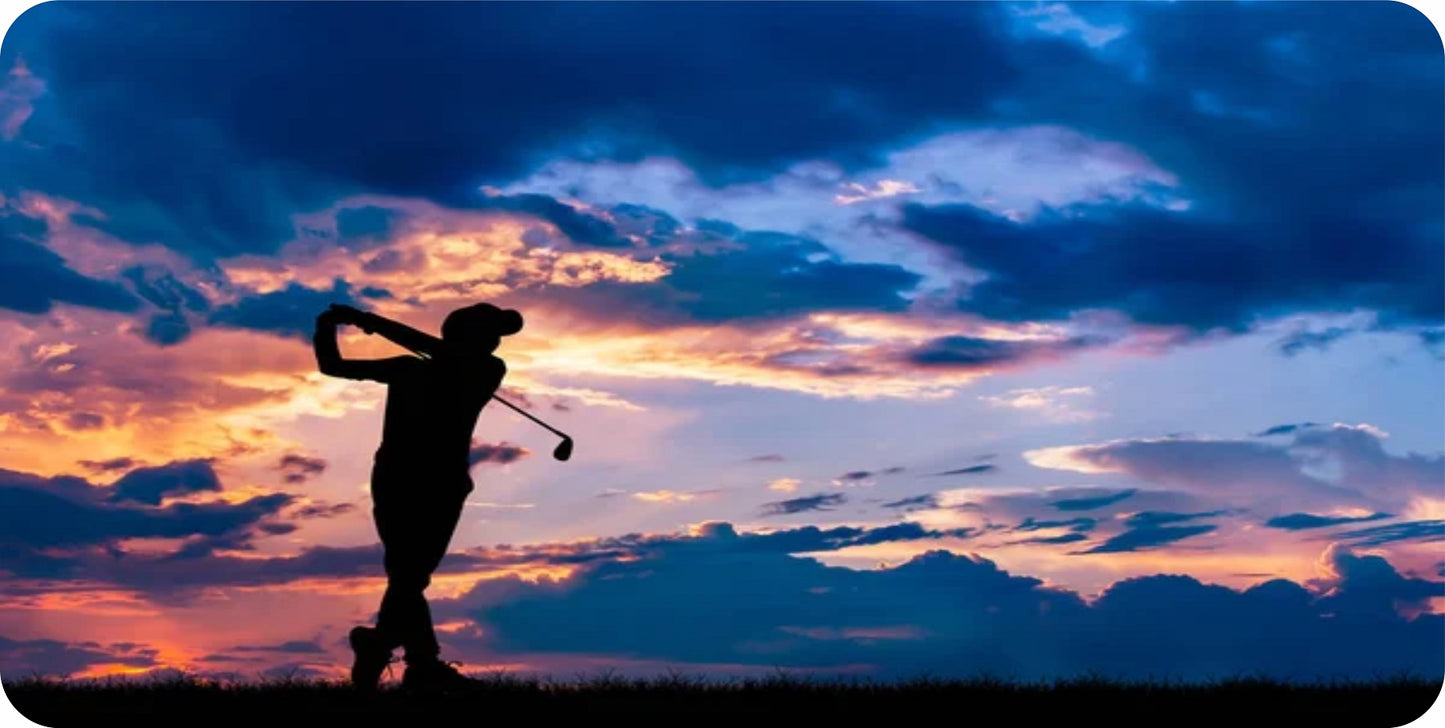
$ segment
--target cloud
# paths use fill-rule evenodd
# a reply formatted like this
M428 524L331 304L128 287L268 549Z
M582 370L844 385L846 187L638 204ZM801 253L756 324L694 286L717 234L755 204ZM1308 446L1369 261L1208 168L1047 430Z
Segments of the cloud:
M1090 554L1128 552L1143 550L1177 542L1195 536L1211 532L1219 528L1213 525L1177 526L1155 526L1145 525L1132 528L1108 539L1103 543L1079 553Z
M256 646L235 646L228 649L233 651L244 652L274 652L296 654L322 653L326 651L313 641L288 641L276 645Z
M1030 516L1012 530L1017 531L1031 531L1064 528L1080 533L1091 531L1097 523L1096 519L1084 517L1069 519L1061 521L1037 521Z
M1344 524L1371 521L1390 518L1393 514L1383 513L1376 513L1360 516L1326 516L1304 513L1293 513L1271 518L1264 523L1265 527L1288 530L1304 530L1321 528Z
M213 490L214 474L206 463L184 462L133 471L110 487L93 486L81 479L68 476L46 478L0 469L0 538L11 548L40 550L52 547L77 547L112 544L127 538L174 538L227 539L231 547L244 547L252 528L290 503L293 497L286 494L259 495L240 502L174 503L158 507L162 494Z
M204 542L169 553L135 552L113 549L106 552L78 551L63 558L45 557L37 551L0 549L0 561L14 577L7 590L12 598L28 595L43 597L64 580L89 586L111 585L129 590L156 604L187 605L219 588L240 587L255 588L299 583L338 584L354 579L384 579L382 552L378 544L351 547L307 546L300 553L284 555L218 553ZM439 567L438 575L498 576L532 568L555 575L581 564L681 550L708 550L722 545L746 553L793 553L834 551L855 546L943 539L969 539L978 534L971 528L930 529L911 522L873 528L842 526L822 530L815 526L742 533L726 522L707 522L682 533L638 534L564 542L482 547L450 552Z
M1354 332L1354 330L1343 327L1332 326L1320 331L1302 330L1294 332L1279 340L1276 344L1280 352L1286 356L1295 356L1310 348L1323 352L1329 349L1330 345Z
M1384 544L1408 541L1417 542L1433 542L1445 540L1445 520L1421 520L1384 525L1335 533L1331 537L1338 541L1360 546L1379 546Z
M1050 214L1024 225L971 207L909 205L905 211L906 227L989 275L958 301L960 309L1005 321L1065 320L1078 311L1108 310L1121 312L1139 324L1183 327L1200 333L1218 329L1235 333L1247 332L1261 313L1279 310L1350 313L1358 307L1374 310L1403 323L1432 323L1440 320L1441 278L1424 271L1445 265L1438 247L1391 224L1373 221L1316 219L1290 230L1209 221L1183 213L1136 206L1113 209L1080 209L1067 215ZM1388 255L1355 254L1347 265L1326 252L1364 238L1392 252ZM1296 264L1300 254L1332 264L1307 267ZM1205 256L1230 263L1216 266L1190 265ZM1086 247L1069 247L1077 240L1091 241Z
M1056 341L1007 340L987 339L965 336L948 336L935 339L905 355L909 363L923 370L936 369L987 369L1024 361L1040 360L1045 361L1058 359L1062 355L1112 343L1107 338L1096 336L1082 336Z
M212 653L196 658L196 662L207 663L237 663L260 662L265 658L253 657L243 657L221 653Z
M1217 510L1207 512L1185 513L1149 511L1140 512L1129 515L1125 520L1125 525L1131 527L1150 527L1205 518L1211 518L1230 513L1230 511Z
M749 462L764 463L783 462L785 459L781 454L766 454L764 455L760 455L749 458Z
M1077 408L1069 399L1080 397L1091 397L1095 394L1091 387L1065 387L1050 386L1038 388L1013 389L1002 395L981 395L979 399L995 407L1036 411L1049 420L1057 422L1083 422L1101 417L1102 413Z
M831 481L832 485L839 487L852 486L873 486L876 477L886 475L896 475L907 470L902 466L892 466L877 471L863 470L849 471L838 476Z
M769 490L781 492L795 492L802 481L795 478L778 478L769 482L767 486Z
M532 454L530 450L521 446L505 442L491 444L482 442L474 442L469 450L468 461L470 466L474 467L480 464L487 463L508 464L529 456Z
M1401 616L1393 604L1445 594L1445 583L1403 578L1383 559L1331 551L1335 574L1316 591L1279 578L1240 592L1182 576L1144 576L1116 582L1092 602L1033 578L1011 574L985 558L932 550L895 566L864 570L830 567L809 559L746 549L726 528L714 528L712 536L632 560L589 563L563 581L530 583L511 578L482 581L456 599L438 600L433 609L444 618L471 618L482 629L476 645L494 654L622 654L671 663L748 664L829 670L855 666L884 679L915 676L970 677L985 672L1018 680L1094 675L1118 679L1214 679L1240 674L1302 680L1411 671L1427 676L1445 673L1439 642L1445 623L1439 615ZM683 622L667 617L681 611L693 617Z
M138 463L132 458L123 456L100 461L82 459L76 462L90 471L100 473L105 473L130 469Z
M1095 497L1061 499L1054 501L1049 504L1059 510L1070 511L1091 510L1111 505L1127 499L1139 492L1135 489L1128 489L1112 494Z
M293 282L280 290L244 297L233 303L218 307L209 315L208 322L215 325L278 333L310 342L315 329L315 317L334 302L360 308L365 306L352 295L351 285L337 278L329 290L316 290Z
M1123 36L1129 31L1125 25L1097 25L1080 16L1066 2L1009 5L1008 9L1020 23L1050 35L1075 37L1091 48L1103 47Z
M998 470L998 466L991 464L982 464L980 465L970 466L936 473L933 475L940 476L961 475L982 474L992 472Z
M671 503L686 502L718 494L721 490L707 490L687 492L677 492L663 489L652 491L643 491L631 493L634 499L654 503Z
M763 515L788 515L811 511L829 510L833 507L847 502L846 496L840 494L821 494L767 503L763 507Z
M935 494L926 494L905 498L889 502L882 504L882 507L887 508L903 509L922 508L928 509L937 508L939 504L938 496Z
M165 496L202 492L217 492L221 490L221 483L210 460L188 460L174 462L159 466L137 468L129 471L110 487L108 500L112 502L123 502L128 501L155 506L160 504Z
M1060 534L1056 536L1040 537L1033 537L1009 542L1010 544L1021 545L1033 544L1042 545L1058 545L1078 542L1087 540L1090 537L1082 532L1071 532Z
M121 643L104 646L94 642L70 642L50 639L17 640L0 637L0 663L6 666L6 672L35 672L42 675L67 677L99 665L117 665L134 668L150 668L160 666L156 649Z
M283 455L275 467L275 469L283 473L284 482L292 484L302 483L324 473L328 466L328 461L323 458L315 457L310 457L295 453L288 453Z
M355 511L357 506L353 503L309 503L289 510L289 516L298 519L323 518L331 518Z
M1289 424L1285 424L1273 426L1253 435L1256 437L1264 437L1295 434L1300 431L1321 426L1318 423L1306 422L1305 423Z
M6 142L15 140L25 122L34 111L33 101L45 93L46 84L29 71L22 58L17 57L0 86L0 135Z
M110 311L131 312L139 308L142 302L119 283L88 277L72 269L64 258L42 245L48 226L45 220L27 216L15 209L13 203L5 202L0 207L0 307L26 314L42 314L50 312L56 303L64 303Z
M1244 440L1173 438L1116 441L1103 444L1026 451L1023 457L1035 466L1089 473L1121 473L1155 484L1240 501L1247 498L1252 506L1276 509L1314 505L1326 508L1353 507L1396 512L1417 497L1434 495L1445 482L1445 455L1389 454L1383 447L1384 434L1372 426L1335 424L1329 427L1295 429L1291 442L1281 443Z

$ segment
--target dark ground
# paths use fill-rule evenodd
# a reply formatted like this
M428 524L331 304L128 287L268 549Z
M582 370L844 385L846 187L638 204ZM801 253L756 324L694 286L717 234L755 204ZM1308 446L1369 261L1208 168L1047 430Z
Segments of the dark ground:
M456 722L458 726L528 723L547 718L609 716L664 720L709 716L738 717L819 719L939 718L961 725L1046 725L1045 721L1071 725L1099 720L1108 725L1338 726L1362 728L1405 726L1424 714L1441 693L1441 682L1401 678L1374 682L1294 685L1247 679L1220 681L1212 684L1126 683L1091 680L1030 684L987 681L918 681L902 683L819 681L786 678L722 682L675 678L643 681L605 678L567 682L498 676L482 678L473 691L423 696L388 687L374 696L358 696L345 683L298 680L230 684L203 680L77 682L31 679L5 683L5 695L22 714L44 727L116 725L138 716L144 725L176 723L197 726L235 723L326 726L389 721L408 715Z

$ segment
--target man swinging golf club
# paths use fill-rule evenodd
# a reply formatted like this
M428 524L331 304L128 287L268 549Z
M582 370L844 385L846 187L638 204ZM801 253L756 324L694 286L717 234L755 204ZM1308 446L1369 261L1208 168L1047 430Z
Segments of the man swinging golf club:
M473 484L468 460L473 431L483 406L494 397L507 371L504 361L493 354L502 337L520 332L524 322L519 312L481 303L453 311L443 322L440 339L381 316L338 303L317 316L314 342L319 371L330 376L385 383L388 388L381 445L375 454L371 478L374 522L383 548L387 584L375 628L360 626L350 632L350 644L355 654L351 675L354 686L366 690L375 689L396 648L404 648L403 688L447 688L467 685L471 681L441 659L424 591L447 549ZM371 360L342 359L336 340L337 325L350 324L386 338L418 354ZM570 437L565 443L570 457Z

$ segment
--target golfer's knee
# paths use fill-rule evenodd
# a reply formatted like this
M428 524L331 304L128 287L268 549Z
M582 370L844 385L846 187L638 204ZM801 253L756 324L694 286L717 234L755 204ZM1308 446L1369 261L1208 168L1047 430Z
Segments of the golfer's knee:
M391 573L388 578L388 586L403 592L423 592L429 585L431 580L429 575L412 573Z

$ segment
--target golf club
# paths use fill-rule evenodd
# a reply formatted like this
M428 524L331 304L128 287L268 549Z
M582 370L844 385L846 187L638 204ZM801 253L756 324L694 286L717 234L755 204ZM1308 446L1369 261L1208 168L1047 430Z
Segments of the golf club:
M559 431L499 396L494 394L492 398L531 420L537 424L562 438L558 446L554 449L553 456L556 460L565 461L570 458L573 448L573 441L571 437Z

